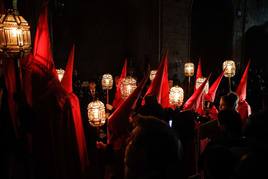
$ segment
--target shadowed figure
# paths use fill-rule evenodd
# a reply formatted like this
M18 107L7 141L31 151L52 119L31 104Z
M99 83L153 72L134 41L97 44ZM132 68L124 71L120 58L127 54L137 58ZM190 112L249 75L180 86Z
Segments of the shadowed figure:
M180 154L181 147L178 139L171 129L167 124L160 120L156 118L152 117L144 117L144 116L137 119L135 127L132 132L125 152L125 179L170 179L174 178L178 179L181 178L181 152Z

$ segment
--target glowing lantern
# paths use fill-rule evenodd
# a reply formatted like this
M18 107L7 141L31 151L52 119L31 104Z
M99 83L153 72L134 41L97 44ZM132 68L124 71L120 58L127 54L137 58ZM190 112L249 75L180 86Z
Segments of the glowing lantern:
M177 86L175 86L171 88L169 94L169 102L171 105L175 105L180 107L183 103L184 97L184 91L181 87Z
M65 71L66 70L64 70L60 68L61 69L56 69L56 73L57 71L59 81L61 81L64 75Z
M153 79L154 79L157 72L157 70L151 70L150 72L150 76L149 77L151 82Z
M13 9L9 9L6 14L4 14L0 15L0 51L1 53L5 52L9 55L12 56L20 54L23 52L24 54L30 52L31 48L31 42L30 27L27 22L23 17L19 15L17 11Z
M97 100L95 101L94 101L88 104L88 119L90 120L88 120L91 126L95 127L99 127L105 124L106 120L105 107L103 103L101 101Z
M194 64L192 63L185 63L184 68L184 74L186 77L190 77L194 75Z
M133 78L129 76L125 78L123 78L121 83L120 86L121 97L124 99L125 99L135 90L137 86L136 84L136 80Z
M235 62L231 60L226 60L223 64L224 76L230 78L234 76L235 75L236 69Z
M113 85L113 78L111 74L104 74L102 77L102 89L104 90L108 90L112 89Z
M199 77L196 81L196 85L195 86L196 90L199 88L206 79L207 78L202 77L200 79ZM207 94L209 90L209 82L207 82L204 88L204 92Z

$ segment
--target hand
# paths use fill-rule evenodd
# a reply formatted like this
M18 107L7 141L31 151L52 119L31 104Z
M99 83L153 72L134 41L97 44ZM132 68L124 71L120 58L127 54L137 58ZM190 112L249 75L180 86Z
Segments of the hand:
M109 104L106 104L106 110L107 108L110 112L113 108L113 106Z
M99 149L105 149L107 146L107 144L104 144L104 143L100 141L96 141L96 148Z

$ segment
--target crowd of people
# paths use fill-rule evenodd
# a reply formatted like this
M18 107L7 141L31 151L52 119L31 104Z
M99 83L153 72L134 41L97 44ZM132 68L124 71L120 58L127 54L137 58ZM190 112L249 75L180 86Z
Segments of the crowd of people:
M212 119L208 113L201 115L189 110L185 111L179 108L173 109L169 108L165 109L157 102L157 97L149 95L145 99L145 105L138 107L132 114L130 118L132 126L130 135L122 142L119 149L115 149L112 145L106 143L107 125L100 128L104 135L100 136L96 129L88 124L87 107L88 103L96 98L100 99L105 103L105 94L102 90L97 88L96 81L91 80L87 88L81 89L79 93L82 113L88 145L89 155L91 155L91 160L96 162L95 177L100 178L124 178L124 175L127 179L136 178L199 178L204 177L208 179L217 178L264 178L268 177L261 162L267 158L267 153L266 124L265 117L267 114L267 94L263 94L263 102L262 109L253 113L248 119L246 123L243 122L237 109L238 99L236 92L231 92L225 95L221 96L219 102L217 120ZM113 111L111 104L106 104L112 114ZM203 104L205 109L209 109L212 105Z
M268 156L267 119L267 93L262 94L262 107L259 111L255 110L249 115L251 111L246 99L247 78L249 62L236 91L217 96L218 106L214 99L220 82L223 76L223 72L214 83L209 91L210 96L202 96L209 77L194 91L192 97L190 87L183 107L170 107L168 91L174 84L168 82L168 53L166 52L159 66L154 80L149 83L147 74L132 93L125 99L119 99L117 105L111 101L120 95L115 95L119 90L119 83L127 74L127 59L121 73L120 80L116 80L113 90L110 95L110 100L105 99L106 94L99 87L99 82L94 80L81 84L73 75L74 53L74 45L70 52L63 77L60 81L57 75L49 38L48 17L47 6L42 11L38 21L33 52L20 60L20 71L16 71L14 60L0 58L0 178L7 179L139 179L231 179L268 178L268 174L265 169ZM88 104L97 99L101 100L105 105L108 118L104 126L95 128L88 123ZM198 65L196 79L202 77L201 66ZM250 104L258 107L261 104Z

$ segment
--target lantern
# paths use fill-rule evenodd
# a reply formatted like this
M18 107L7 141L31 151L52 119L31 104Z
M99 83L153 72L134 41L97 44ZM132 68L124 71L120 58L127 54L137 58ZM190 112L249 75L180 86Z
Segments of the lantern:
M153 79L154 79L157 72L157 70L151 70L150 72L150 76L149 77L151 82Z
M59 81L61 82L62 79L64 75L65 71L66 70L64 70L60 68L61 69L56 69L56 73L57 71Z
M92 125L94 127L99 127L105 124L106 120L105 107L103 103L101 101L97 100L95 101L94 101L88 104L88 119L90 120L88 120L91 126Z
M194 64L192 63L185 63L184 68L184 74L186 77L190 77L194 75Z
M136 80L133 78L129 76L125 78L123 78L121 83L120 86L121 97L124 99L125 99L135 90L137 86L136 84Z
M4 14L0 15L0 51L1 53L6 52L8 55L13 56L20 54L21 52L26 53L30 52L31 48L31 41L30 28L27 22L23 17L19 15L17 11L13 9L9 9L6 14Z
M112 89L113 85L113 78L111 74L104 74L102 77L102 89L104 90L108 90Z
M234 76L235 75L236 69L235 62L231 60L226 60L223 64L224 76L230 78Z
M207 78L201 77L197 79L196 82L195 86L196 90L199 88L206 79ZM205 85L204 90L203 91L207 94L209 90L209 83L208 81Z
M184 91L181 87L177 86L175 86L171 88L169 94L169 102L171 105L175 105L180 107L183 103L184 97Z

